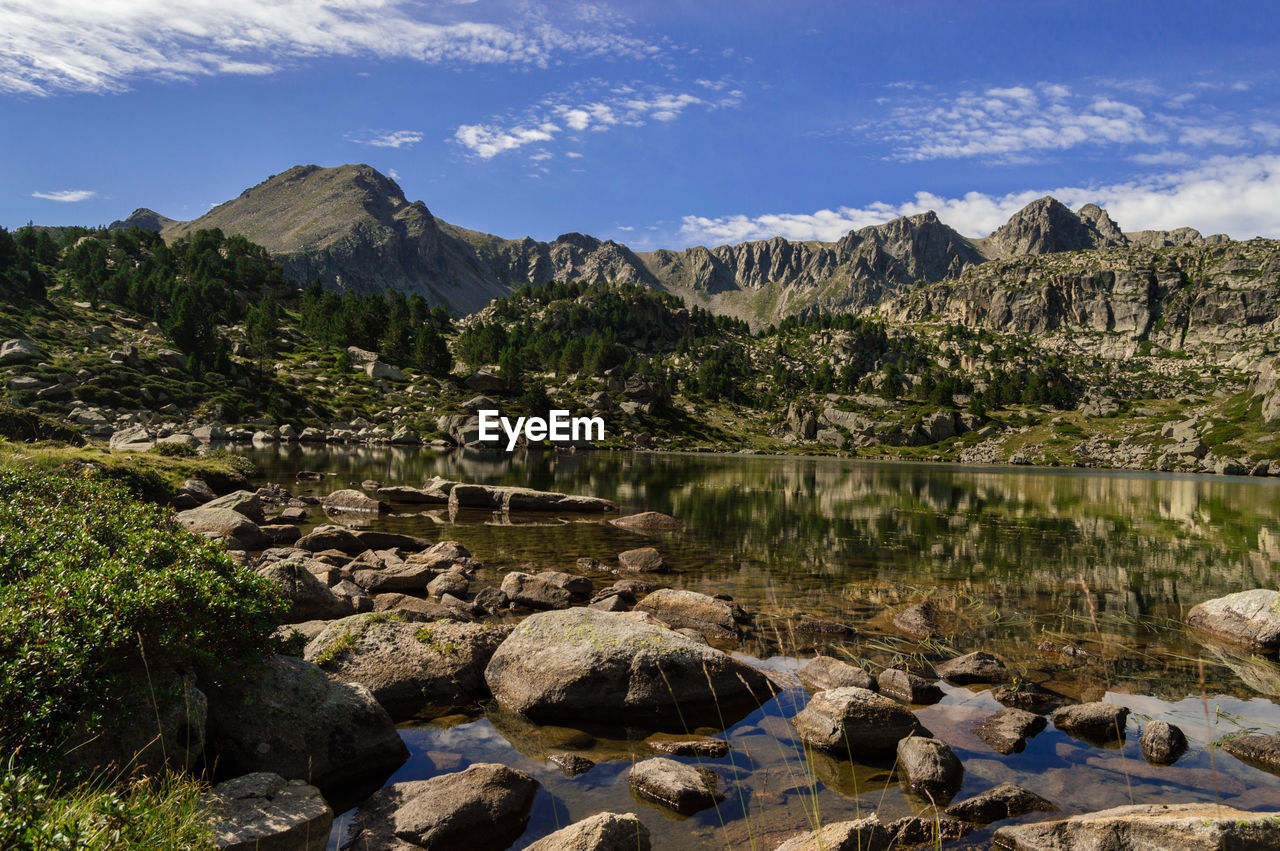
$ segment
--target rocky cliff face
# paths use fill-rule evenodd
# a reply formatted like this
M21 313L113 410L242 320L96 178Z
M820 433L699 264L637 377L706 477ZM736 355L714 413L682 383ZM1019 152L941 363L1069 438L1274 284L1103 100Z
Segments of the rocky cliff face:
M1126 245L1127 241L1124 235L1104 211L1092 204L1084 206L1077 215L1056 199L1047 196L1030 204L1018 212L1006 223L988 237L983 247L988 258L1045 254Z

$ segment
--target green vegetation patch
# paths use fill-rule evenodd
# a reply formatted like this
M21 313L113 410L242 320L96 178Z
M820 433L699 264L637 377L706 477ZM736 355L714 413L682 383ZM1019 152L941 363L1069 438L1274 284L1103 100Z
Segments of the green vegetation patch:
M164 664L200 667L254 656L277 648L272 635L287 609L271 582L234 563L220 546L178 528L166 510L136 501L122 486L94 473L58 474L0 466L0 752L18 752L23 761L56 758L76 722L102 723L100 699L141 665L143 651L151 668Z

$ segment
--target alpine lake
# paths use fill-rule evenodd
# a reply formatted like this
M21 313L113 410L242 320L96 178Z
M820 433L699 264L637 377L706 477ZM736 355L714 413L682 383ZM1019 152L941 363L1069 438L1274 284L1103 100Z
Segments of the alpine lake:
M1007 781L1024 786L1058 806L1061 816L1133 803L1219 802L1244 810L1280 810L1280 777L1258 770L1212 746L1225 736L1280 730L1280 666L1273 660L1204 643L1182 623L1195 603L1232 592L1276 585L1280 561L1280 480L1124 472L866 462L840 458L613 452L481 453L410 448L283 444L236 449L259 466L259 483L278 483L298 496L318 496L368 480L418 487L434 476L465 482L522 486L613 499L625 514L653 509L687 523L685 532L637 533L617 528L598 515L504 514L485 510L397 505L389 515L331 518L314 508L311 523L340 522L462 543L484 566L479 583L499 585L503 572L529 565L583 574L575 562L584 556L615 567L619 551L656 545L673 571L652 578L671 587L730 596L755 618L732 653L774 675L786 690L747 716L724 718L725 730L697 730L726 738L732 749L723 759L687 759L719 774L726 797L718 806L686 818L632 796L627 776L633 762L654 755L640 740L651 731L610 727L606 718L590 730L535 725L494 705L471 706L399 725L412 756L386 782L425 779L487 761L526 771L540 783L530 822L516 849L597 811L635 812L650 831L654 848L771 848L807 827L878 813L884 823L909 814L932 817L933 806L903 790L892 763L856 764L805 750L788 721L809 699L794 673L819 652L877 671L894 663L937 661L981 649L1003 657L1017 682L1039 684L1067 703L1106 700L1130 709L1124 746L1100 746L1070 737L1050 725L1013 754L1001 756L972 732L978 721L1003 708L987 687L940 684L946 696L934 705L912 707L923 724L953 748L965 768L956 802ZM1154 718L1181 726L1191 746L1172 767L1146 763L1138 744L1139 729ZM891 627L892 614L923 599L933 601L948 625L946 640L911 641ZM597 763L582 775L567 777L547 756L574 752ZM849 625L857 634L836 638L804 631L802 621L813 617ZM974 832L946 847L990 847L992 832L1008 820ZM337 817L329 847L340 847L354 809ZM599 570L588 574L599 589L619 578ZM320 482L295 480L303 469L326 474ZM688 732L673 717L668 732Z

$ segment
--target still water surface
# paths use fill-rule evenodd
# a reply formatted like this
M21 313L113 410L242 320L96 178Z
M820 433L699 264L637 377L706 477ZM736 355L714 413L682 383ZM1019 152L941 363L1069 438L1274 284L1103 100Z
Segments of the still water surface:
M687 522L687 532L636 535L591 518L406 508L371 522L381 528L463 543L486 566L481 579L498 585L503 571L527 564L576 572L580 556L615 565L618 551L656 545L675 569L664 581L674 587L731 595L757 617L737 652L787 678L817 651L863 661L873 670L908 657L939 659L981 648L1003 656L1020 678L1042 684L1070 701L1107 699L1132 709L1125 747L1099 748L1050 729L1033 738L1022 753L1001 757L973 735L972 725L1001 707L984 687L947 687L943 702L916 710L924 725L951 745L966 767L959 800L1003 782L1019 782L1070 813L1134 803L1218 800L1239 808L1280 810L1280 780L1206 746L1226 734L1280 729L1280 668L1274 662L1202 645L1180 625L1193 604L1233 591L1276 586L1280 557L1280 481L1260 479L859 462L847 459L595 452L500 455L393 448L353 448L290 445L243 450L272 481L300 495L319 495L368 479L416 486L435 475L468 482L520 485L614 499L625 513L656 509ZM637 801L627 792L627 770L648 752L622 730L603 733L533 725L496 710L466 712L401 728L413 756L388 782L427 778L478 762L501 762L532 774L542 785L521 847L563 825L602 810L637 812L654 835L654 848L772 847L819 815L822 823L878 812L884 821L931 810L901 790L889 765L855 765L803 753L786 719L802 707L807 695L797 686L729 727L730 757L701 761L727 780L728 798L717 808L683 819ZM895 610L926 598L941 606L954 633L949 641L923 647L895 635L887 620ZM1149 717L1182 725L1193 747L1174 767L1150 767L1137 748L1138 731ZM856 638L829 641L794 630L802 614L839 621L859 629ZM598 762L587 774L566 778L545 756L570 749ZM973 834L955 847L989 847L989 830ZM300 469L333 474L321 482L295 482ZM597 588L614 578L597 574Z

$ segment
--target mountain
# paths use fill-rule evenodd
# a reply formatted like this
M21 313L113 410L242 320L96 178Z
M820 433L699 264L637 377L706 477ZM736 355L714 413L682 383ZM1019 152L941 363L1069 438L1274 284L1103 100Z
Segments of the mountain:
M122 230L136 227L142 230L151 231L161 231L170 226L178 224L176 220L167 217L147 208L138 208L125 219L113 222L108 226L108 230Z
M144 208L114 225L160 229L168 240L208 227L244 236L270 250L299 285L318 279L328 287L355 292L380 292L388 288L418 293L461 314L477 312L492 299L522 286L564 281L636 283L677 294L687 302L761 326L792 315L868 310L927 285L954 278L994 260L1123 247L1150 249L1225 243L1226 236L1203 237L1191 228L1125 234L1103 209L1091 203L1074 212L1050 196L1033 201L987 238L968 239L945 224L931 211L852 231L835 242L791 241L781 238L708 248L634 252L625 245L572 232L549 242L505 238L457 227L435 217L421 201L409 202L396 182L364 164L327 168L306 164L273 176L191 222L175 222Z

